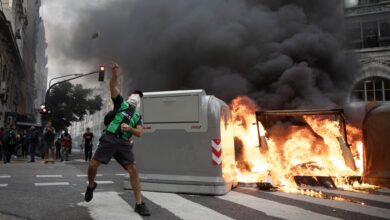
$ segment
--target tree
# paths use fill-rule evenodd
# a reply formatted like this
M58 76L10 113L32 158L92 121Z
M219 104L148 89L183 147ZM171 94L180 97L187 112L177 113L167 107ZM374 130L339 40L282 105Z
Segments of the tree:
M97 111L101 110L102 102L102 98L98 95L92 96L92 90L83 88L81 84L74 85L69 82L64 82L53 87L49 92L46 103L47 109L51 112L44 116L44 121L51 120L53 125L57 130L61 130L71 125L71 122L79 121L83 120L86 114L93 114Z

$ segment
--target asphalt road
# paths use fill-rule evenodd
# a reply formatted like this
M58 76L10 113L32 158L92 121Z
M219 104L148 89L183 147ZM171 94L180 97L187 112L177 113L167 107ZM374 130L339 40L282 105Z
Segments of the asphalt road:
M143 219L133 212L134 202L132 191L124 190L123 185L124 171L114 160L108 165L102 165L99 170L97 180L99 185L95 192L93 200L89 203L84 202L83 194L86 186L87 163L83 161L80 153L74 152L69 162L63 163L45 164L40 161L33 163L28 163L23 159L14 160L11 164L0 164L0 219L57 219ZM153 215L144 219L267 219L390 219L390 189L382 189L371 194L319 189L325 194L338 200L325 199L280 192L266 192L251 188L238 187L233 191L224 196L205 196L182 194L147 192L143 192L144 199Z

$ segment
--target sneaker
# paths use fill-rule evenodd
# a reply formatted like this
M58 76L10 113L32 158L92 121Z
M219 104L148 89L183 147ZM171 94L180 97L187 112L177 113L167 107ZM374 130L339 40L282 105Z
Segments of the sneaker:
M93 192L97 186L97 184L95 181L93 187L89 187L88 185L85 195L85 201L88 202L92 200L93 196Z
M143 202L140 204L136 204L135 210L133 210L142 216L149 216L151 215L147 207L146 208L146 204Z

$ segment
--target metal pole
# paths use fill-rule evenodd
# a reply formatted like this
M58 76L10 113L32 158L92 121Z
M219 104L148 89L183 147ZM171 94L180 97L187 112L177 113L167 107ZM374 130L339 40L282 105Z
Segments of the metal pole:
M57 82L52 85L50 85L46 92L45 97L45 106L47 106L47 102L48 94L50 91L50 89L57 85L61 84L62 83L66 82L79 78L94 74L100 72L98 71L94 71L89 73L83 74L78 74L78 76L74 77L61 81Z
M55 78L50 79L49 84L49 88L50 86L52 81L56 79L67 77L72 76L76 76L83 75L81 73L79 74L70 74L57 77L53 77Z

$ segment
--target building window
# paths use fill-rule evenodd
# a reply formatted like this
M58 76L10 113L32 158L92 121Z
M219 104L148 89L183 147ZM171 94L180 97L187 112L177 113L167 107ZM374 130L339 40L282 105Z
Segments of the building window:
M390 46L390 13L389 12L379 15L375 14L355 17L346 17L346 38L350 49L360 49L369 48L386 47Z
M365 102L376 101L381 102L386 101L390 101L390 80L385 78L379 77L373 77L371 78L367 78L357 83L352 91L351 96L351 101L354 102Z
M359 5L363 5L376 4L381 2L381 0L359 0Z
M390 20L383 20L379 22L379 45L382 47L390 46Z
M364 48L368 48L377 47L379 46L378 35L378 25L377 21L370 21L366 22L363 22L363 38Z
M363 47L363 41L361 23L359 22L356 22L348 24L347 35L347 37L350 49L351 48L358 49L362 49Z

